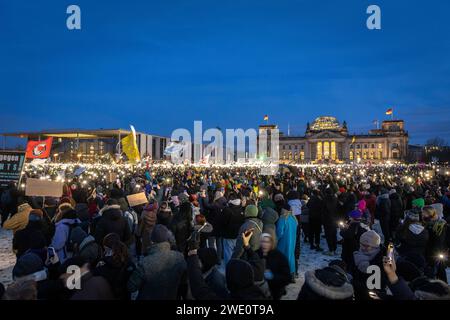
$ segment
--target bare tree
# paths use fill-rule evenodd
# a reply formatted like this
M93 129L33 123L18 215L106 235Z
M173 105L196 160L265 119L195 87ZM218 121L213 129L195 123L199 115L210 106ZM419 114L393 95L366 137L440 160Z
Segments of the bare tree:
M439 148L448 146L448 142L442 138L440 137L433 137L435 138L428 139L426 143L426 146L429 147L439 147Z

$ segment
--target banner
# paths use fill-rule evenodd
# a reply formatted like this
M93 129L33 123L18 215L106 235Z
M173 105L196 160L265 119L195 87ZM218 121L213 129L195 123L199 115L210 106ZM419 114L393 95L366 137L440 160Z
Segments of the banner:
M42 159L49 158L51 150L53 139L52 137L48 138L48 139L40 141L28 141L26 152L26 158L31 159Z
M0 187L7 187L11 182L18 183L20 179L23 168L25 161L25 152L17 151L0 151Z
M131 128L132 132L124 138L121 140L123 151L127 156L129 162L134 163L140 161L140 155L136 140L136 135L135 130L133 126L131 126Z
M61 197L63 193L63 182L43 180L31 178L28 178L26 182L25 195L28 196L56 197Z
M148 203L148 200L145 194L145 192L142 192L140 193L129 195L127 197L128 202L130 206L131 207L132 207L143 204Z

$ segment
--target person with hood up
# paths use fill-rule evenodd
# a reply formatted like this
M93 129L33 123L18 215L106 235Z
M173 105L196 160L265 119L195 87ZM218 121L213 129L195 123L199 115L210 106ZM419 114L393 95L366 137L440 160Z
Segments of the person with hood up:
M191 235L192 231L192 216L193 218L192 210L192 206L190 202L185 201L181 203L179 212L173 217L170 227L170 229L173 234L175 238L177 250L184 254L186 253L188 239Z
M82 222L78 219L77 212L73 209L69 209L71 210L66 211L60 215L60 219L55 225L55 233L51 243L51 245L55 250L61 263L62 263L68 258L72 256L72 252L68 250L67 246L69 242L70 236L71 231L78 226Z
M240 227L244 222L244 218L245 220L243 209L241 205L241 200L236 193L231 193L229 199L228 204L217 217L217 225L220 229L215 233L222 238L223 256L223 262L225 266L231 258L234 250L239 232Z
M331 188L327 188L325 191L324 203L324 207L322 219L328 248L328 250L325 254L332 256L334 256L337 249L337 231L338 207L338 200L336 196Z
M425 252L428 240L429 240L429 235L428 231L425 227L420 221L420 216L418 210L410 210L405 213L405 218L403 222L397 229L396 234L397 250L399 254L403 257L419 257L421 258L425 256Z
M392 241L391 228L391 202L389 197L389 193L387 189L382 189L380 194L377 199L376 206L376 218L379 219L381 228L384 238L385 245Z
M32 248L42 248L48 246L53 236L53 225L45 223L44 218L43 219L44 213L41 209L34 209L30 212L28 217L29 221L27 225L24 229L18 231L14 234L13 241L13 249L16 253L17 258L24 254L28 250Z
M262 212L261 219L263 223L263 233L266 233L271 234L276 246L277 243L276 232L276 223L279 219L279 215L277 211L276 211L270 207L265 207L267 208L262 209Z
M390 229L392 233L392 237L395 238L395 232L397 229L399 225L404 213L403 206L403 202L399 194L398 194L396 189L391 189L389 192L389 197L391 204L391 212Z
M322 197L320 191L316 189L312 191L312 196L308 202L307 206L309 210L309 237L308 235L311 250L322 251L324 250L320 246L320 237L322 225L322 219L324 208L323 198Z
M244 215L245 219L238 232L238 234L242 234L248 230L253 230L253 235L250 240L250 246L254 252L255 251L258 250L260 245L260 237L262 233L263 227L263 223L258 217L258 210L257 206L253 205L248 205L245 209ZM238 236L236 244L236 247L243 247L242 238Z
M110 199L105 206L101 209L99 213L100 217L97 222L94 234L97 243L101 244L105 236L110 233L116 233L120 238L121 242L128 243L131 239L131 232L127 221L123 214L120 206L116 199Z
M138 292L137 300L175 300L178 296L179 289L183 284L186 273L186 263L183 254L178 251L171 250L169 230L164 225L155 225L151 234L151 245L147 255L141 261L128 280L128 290L131 292Z
M286 292L285 288L291 281L291 273L288 260L276 247L275 242L272 235L268 233L263 233L261 236L261 243L260 248L257 252L259 256L265 263L264 277L268 283L271 294L274 300L279 300Z
M82 228L76 228L71 231L69 242L71 242L73 249L73 257L80 257L86 261L92 266L96 266L98 262L101 258L103 253L101 246L97 243L95 239L92 235L88 235Z
M304 300L308 301L315 300L353 300L354 292L353 287L345 271L338 264L333 264L321 269L307 271L305 274L305 282L300 291L297 300Z
M300 199L300 195L298 191L292 190L288 192L287 197L288 204L294 216L297 220L297 226L295 252L295 260L299 262L301 243L300 244L301 237L301 233L302 227L301 223L302 209L302 202ZM295 274L298 275L298 264L296 264L296 270Z
M297 228L298 224L297 220L292 213L292 211L288 210L289 206L284 205L286 207L281 209L280 216L277 222L277 240L278 238L277 248L280 252L284 254L288 260L291 274L293 280L297 269L295 265L299 262L295 258L295 248L296 244Z

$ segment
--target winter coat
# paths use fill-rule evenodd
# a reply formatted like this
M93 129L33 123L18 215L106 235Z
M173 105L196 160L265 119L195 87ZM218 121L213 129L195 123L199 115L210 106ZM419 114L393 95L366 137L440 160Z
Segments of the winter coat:
M322 215L323 217L324 206L323 199L317 196L312 196L309 201L308 200L307 206L309 210L309 221L311 222L312 220L317 221L321 221Z
M385 220L389 221L391 213L391 202L389 196L390 195L386 193L379 196L378 196L376 204L376 210L375 217L381 221Z
M428 231L422 224L418 223L405 223L400 225L396 233L396 240L399 244L397 248L398 253L402 256L414 256L418 255L424 257L425 253L426 246L429 239L429 235Z
M323 224L329 226L337 226L338 214L338 201L336 196L332 195L326 195L324 199L324 208L322 218Z
M348 227L340 231L340 235L342 236L343 240L341 258L346 263L348 268L351 268L353 265L353 252L359 250L359 242L361 235L369 229L364 226L358 221L352 221Z
M279 217L278 212L273 209L269 207L263 209L262 215L261 219L263 223L263 233L268 233L272 235L273 238L274 236L275 243L277 243L276 234L276 222L278 221Z
M291 270L289 266L289 263L285 255L276 249L272 250L268 252L267 256L264 256L261 249L257 252L260 257L265 263L265 269L266 271L270 270L273 275L272 279L267 280L272 296L274 300L279 300L286 292L285 287L290 283L291 279Z
M69 300L114 300L115 298L111 287L106 279L100 276L95 276L90 272L81 277L81 289L76 291Z
M90 263L91 266L95 266L100 259L102 255L102 249L100 245L96 242L94 237L90 235L88 235L80 244L78 248L78 251L76 255L81 257L83 258Z
M297 227L298 223L296 218L293 216L292 212L282 209L280 217L277 222L277 227L276 231L278 241L277 248L281 253L283 253L288 260L291 273L295 273L296 269L295 250L296 243Z
M395 192L389 196L391 207L390 214L391 212L391 218L397 220L395 221L399 221L403 216L404 211L403 208L403 203L401 198L398 193Z
M45 233L44 221L40 220L38 221L29 221L27 226L23 229L18 231L14 234L13 241L13 249L16 253L17 258L18 258L31 248L35 249L44 248L48 245Z
M182 253L171 250L169 242L162 242L151 246L148 255L144 257L130 277L128 284L128 289L132 292L139 291L138 300L175 300L177 297L178 289L186 273L186 263Z
M216 225L218 229L216 231L216 235L220 236L226 239L236 239L239 234L239 230L245 219L243 209L241 205L236 205L230 204L221 211L218 215L216 221Z
M130 261L129 261L122 265L116 265L113 260L111 256L102 258L98 265L92 272L94 276L101 276L107 280L110 285L114 295L116 299L123 300L130 300L130 294L127 289L127 285L129 277L135 269L135 265Z
M115 233L119 235L121 242L128 243L131 238L131 232L127 220L123 216L122 212L119 205L112 205L110 206L105 206L100 212L100 217L96 224L95 231L93 235L98 243L101 244L105 236L110 233Z
M61 263L63 263L66 259L71 257L73 253L66 251L66 246L70 233L70 229L82 222L77 218L75 219L62 219L58 221L55 225L55 233L51 243L51 245L55 250Z
M170 226L170 230L173 234L175 238L177 248L180 252L185 253L187 246L187 239L192 235L191 219L188 219L188 217L184 217L180 211L173 219Z

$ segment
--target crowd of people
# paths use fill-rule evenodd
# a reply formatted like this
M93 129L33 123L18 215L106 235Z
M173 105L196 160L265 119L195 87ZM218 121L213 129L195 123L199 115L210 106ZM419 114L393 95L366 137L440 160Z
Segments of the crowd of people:
M276 175L264 175L257 166L110 165L42 164L34 166L28 164L21 185L12 184L0 192L2 228L13 231L12 249L17 259L12 271L13 283L0 288L1 299L87 300L217 300L279 300L285 295L287 286L299 277L301 243L307 244L318 253L334 257L326 267L305 271L305 281L298 294L298 300L332 299L337 300L381 300L450 299L450 291L446 275L447 257L450 240L450 177L446 168L422 165L374 165L282 166ZM25 196L24 188L27 178L37 178L64 182L63 195L58 198ZM147 203L130 206L126 196L144 192ZM375 286L368 286L374 265L381 271ZM324 236L327 248L320 246Z

